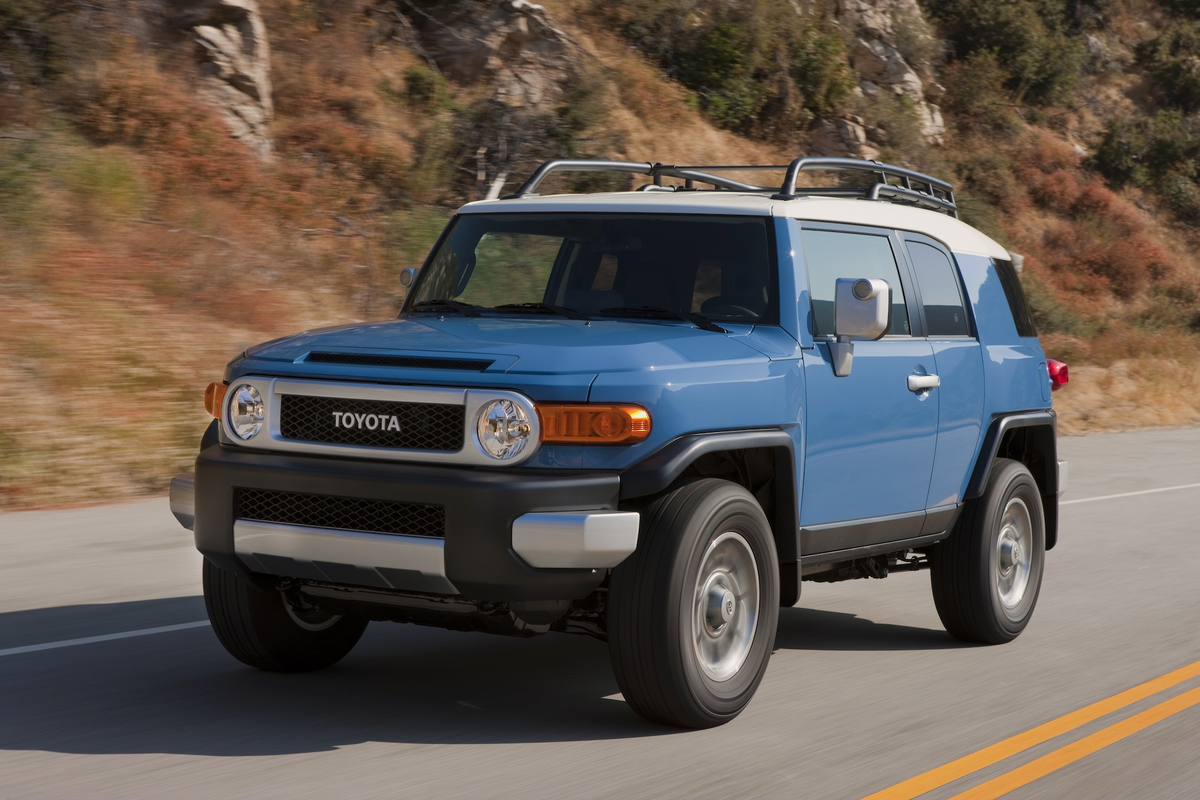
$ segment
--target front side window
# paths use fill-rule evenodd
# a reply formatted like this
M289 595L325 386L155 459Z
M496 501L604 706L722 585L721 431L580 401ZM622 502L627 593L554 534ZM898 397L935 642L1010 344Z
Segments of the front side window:
M635 316L634 311L656 310L665 314L700 315L711 321L776 324L778 317L777 284L770 253L768 218L743 216L622 214L465 214L456 219L426 268L407 308L420 311L422 305L448 300L469 305L483 315L529 311L528 305L551 306L591 315Z
M887 282L891 290L891 308L888 335L910 335L909 319L895 256L888 236L837 231L803 230L802 239L813 311L813 332L815 336L834 335L834 313L836 280L840 278L854 278L881 279Z

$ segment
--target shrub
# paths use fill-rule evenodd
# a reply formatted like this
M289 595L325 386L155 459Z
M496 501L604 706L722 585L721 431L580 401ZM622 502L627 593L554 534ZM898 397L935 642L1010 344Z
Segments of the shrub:
M1180 220L1191 225L1200 225L1200 191L1194 173L1195 168L1193 164L1191 168L1187 173L1183 171L1173 171L1167 174L1162 182L1161 191L1163 197L1171 209Z
M986 132L1002 132L1016 128L1016 123L1011 96L1005 86L1008 74L994 51L986 50L973 53L966 58L950 65L943 71L942 79L946 89L944 104L947 110L955 114L959 128L970 130L974 129Z
M917 167L919 159L930 149L914 104L911 98L888 91L876 91L873 96L863 96L858 103L858 110L872 134L872 140L882 145L882 155L885 160L902 162Z
M855 82L840 34L820 13L801 14L788 0L632 0L618 5L595 0L594 11L616 25L626 39L662 65L671 77L696 93L701 107L720 127L761 135L775 135L791 131L813 117L841 108L850 98Z
M1081 43L1068 35L1065 26L1068 11L1066 0L999 0L995 2L978 2L974 0L921 0L926 13L938 21L942 34L952 43L955 59L965 60L978 53L993 52L1007 73L1005 84L1020 100L1040 105L1055 105L1069 101L1084 64L1086 53Z
M1016 213L1028 209L1028 198L1024 184L1015 177L1013 163L1008 154L992 149L979 149L972 152L958 167L964 189L976 197L998 207L1007 213Z
M1200 109L1200 22L1181 20L1170 23L1160 35L1139 45L1136 50L1137 62L1147 68L1153 82L1169 103L1185 111L1194 111Z
M78 109L75 115L76 128L95 143L125 145L155 156L156 168L152 174L157 189L201 184L222 194L244 195L260 176L257 165L251 153L233 138L215 110L191 97L184 86L150 66L125 60L100 65L95 79L77 87L70 103Z
M1135 185L1157 193L1180 220L1190 224L1200 224L1200 188L1196 185L1200 177L1200 115L1185 116L1178 111L1161 111L1151 118L1114 120L1106 130L1091 164L1114 185Z
M442 106L448 102L450 94L446 79L425 65L414 65L405 70L404 75L405 96L412 107L420 109Z

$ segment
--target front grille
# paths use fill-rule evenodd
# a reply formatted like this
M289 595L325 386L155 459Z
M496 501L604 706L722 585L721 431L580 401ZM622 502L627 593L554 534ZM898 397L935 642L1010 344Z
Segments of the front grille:
M443 506L373 500L239 488L235 493L235 514L238 519L355 531L441 538L445 537L445 514Z
M307 358L307 362L410 368L439 369L471 371L483 372L495 362L490 360L479 360L367 354L323 352L311 352Z
M280 432L283 438L292 440L426 451L451 452L462 450L465 407L460 405L344 399L295 395L281 395Z

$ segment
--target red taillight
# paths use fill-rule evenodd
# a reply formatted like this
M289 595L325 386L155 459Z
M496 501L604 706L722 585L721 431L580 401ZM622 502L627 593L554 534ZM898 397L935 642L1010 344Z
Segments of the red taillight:
M1068 364L1052 359L1047 359L1047 368L1052 391L1056 391L1069 382Z

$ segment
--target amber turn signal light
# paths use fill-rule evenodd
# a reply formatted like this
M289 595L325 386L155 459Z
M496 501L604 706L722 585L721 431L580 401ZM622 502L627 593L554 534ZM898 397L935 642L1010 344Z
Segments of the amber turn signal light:
M205 391L204 402L206 411L215 418L221 418L222 414L223 401L228 387L226 383L209 383Z
M647 409L634 405L581 404L540 404L536 408L540 423L542 443L556 444L634 444L645 440L650 433L651 421Z

